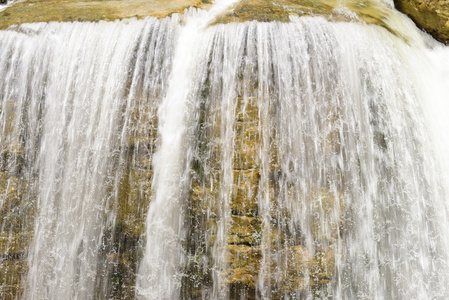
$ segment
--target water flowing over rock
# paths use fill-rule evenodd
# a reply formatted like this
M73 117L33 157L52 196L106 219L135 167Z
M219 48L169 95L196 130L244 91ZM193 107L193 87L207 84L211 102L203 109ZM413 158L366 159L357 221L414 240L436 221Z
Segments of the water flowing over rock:
M444 43L449 43L449 1L445 0L414 0L410 1L400 0L395 0L395 5L398 9L411 17L416 24L430 34L436 39Z
M4 299L447 299L449 295L449 231L447 132L449 61L449 49L424 38L409 22L399 22L390 2L379 2L380 12L359 15L340 6L332 12L354 22L329 21L329 16L290 16L287 22L227 22L241 6L233 1L217 1L207 10L193 9L161 19L153 18L91 23L87 22L26 24L0 32L0 293ZM379 16L378 22L366 22L367 16Z

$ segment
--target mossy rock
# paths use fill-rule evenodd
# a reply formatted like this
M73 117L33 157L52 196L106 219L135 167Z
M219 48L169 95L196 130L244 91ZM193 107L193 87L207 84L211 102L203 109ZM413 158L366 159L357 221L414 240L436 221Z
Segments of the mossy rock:
M317 249L313 258L312 265L312 276L313 284L315 287L323 285L329 283L332 278L335 271L335 259L334 246L329 246L329 247Z
M125 179L121 186L122 191L118 200L117 218L125 225L127 234L134 236L140 236L144 229L146 216L146 212L148 208L151 196L151 192L152 172L148 171L134 171L129 174L129 179Z
M215 23L220 24L234 22L256 21L263 22L279 21L282 22L289 22L292 15L297 16L322 16L333 21L362 21L369 23L382 24L388 12L376 2L369 0L362 1L356 0L336 1L338 0L242 0L235 5L232 10L218 17Z
M323 17L329 21L355 22L378 25L384 27L393 34L403 39L407 42L410 42L410 33L396 26L398 22L403 22L398 13L391 7L381 2L370 0L263 0L241 0L229 11L216 18L215 24L224 24L234 22L244 22L248 21L271 22L275 21L282 22L290 22L292 16L302 17L305 16L318 16ZM433 27L436 32L439 25L444 30L449 27L447 20L447 0L440 7L440 18L434 27ZM397 0L405 3L408 1Z
M261 234L261 222L259 218L245 216L241 216L231 215L232 223L229 230L228 239L228 244L242 244L254 246L260 244Z
M311 273L313 266L313 259L310 253L304 247L297 245L280 251L281 255L281 261L285 262L285 272L282 272L281 277L277 279L278 284L281 288L277 288L287 294L289 293L306 290L310 288L313 284Z
M258 169L251 169L247 170L233 170L233 183L231 199L231 209L233 214L237 215L252 216L256 216L258 212L257 193L258 195L259 187L260 173Z
M235 99L236 111L236 115L235 120L239 122L257 122L259 119L259 115L258 98L253 96L249 97L244 97L240 96Z
M244 245L228 245L227 250L229 253L229 268L224 275L225 277L225 282L230 285L245 286L254 290L256 282L258 272L259 274L260 263L262 256L260 247Z
M235 127L234 152L234 169L250 169L257 168L260 164L259 160L260 138L260 133L258 127L258 123L253 121L254 122L236 122Z
M274 296L291 295L311 289L317 289L325 284L329 283L335 271L335 260L333 248L329 247L325 248L320 248L314 253L310 253L307 249L300 245L277 248L273 247L270 252L263 254L270 256L264 260L271 263L267 266L264 266L268 276L263 279L265 286L270 286L270 289L274 292ZM249 292L250 294L254 293L262 266L262 249L260 246L238 245L227 245L229 263L229 267L225 273L225 281L231 289Z
M320 244L328 244L335 243L339 237L339 231L341 227L343 212L345 205L341 194L329 190L324 188L318 188L313 190L305 197L310 206L311 226L311 232L316 242Z
M241 139L237 138L235 142L233 162L233 168L239 170L246 170L258 168L260 165L260 159L258 155L259 145L253 141L245 139Z
M162 18L174 13L182 13L187 7L196 7L201 8L206 7L206 4L199 0L133 0L129 1L123 0L102 0L97 1L81 0L51 0L47 1L33 0L25 0L27 1L17 2L0 13L0 29L4 29L14 24L32 23L39 22L48 22L97 21L102 20L109 21L134 17L141 18L152 16Z
M23 288L21 285L22 277L26 274L28 269L26 257L29 244L32 239L35 211L35 195L32 187L26 179L15 176L7 172L0 172L0 202L2 202L2 206L0 210L1 228L0 233L0 293L3 299L20 299Z
M23 292L23 288L21 284L22 277L27 273L28 269L27 263L25 259L21 258L22 259L5 259L0 262L0 293L2 299L20 299Z
M18 1L0 13L0 29L5 29L12 25L19 25L25 23L48 22L98 21L102 20L107 21L136 17L140 19L150 16L161 18L166 17L174 13L182 13L186 8L193 7L207 9L210 5L209 0L154 0L150 1L140 0L105 0L101 1L79 0L51 0L47 1L31 0ZM347 0L343 1L335 0L240 0L233 7L217 18L211 25L235 22L255 21L268 22L274 21L289 22L292 16L322 16L331 21L346 21L380 25L401 38L408 39L408 33L399 31L390 20L395 11L386 5L370 0ZM411 15L417 24L434 35L437 39L447 42L449 29L447 0L438 4L437 8L431 5L417 9L415 4L409 5L407 1L396 0L397 6L403 11ZM418 10L417 15L413 10Z
M0 257L6 259L23 257L25 254L29 243L31 239L31 234L27 234L26 232L22 233L22 232L18 233L9 231L2 231L0 234Z
M321 289L325 285L329 283L335 271L335 262L334 251L332 247L323 248L319 248L314 252L310 252L304 247L299 244L294 246L288 246L280 248L273 247L268 255L270 264L267 271L269 275L264 278L264 285L269 286L273 294L273 298L283 298L286 294L294 298L306 291Z
M132 248L128 248L128 249L122 252L116 253L109 253L107 257L108 257L108 263L111 269L110 277L109 281L110 287L109 291L108 299L135 299L135 287L137 268L137 263L140 258L137 254L136 249Z
M289 17L291 14L306 15L316 15L329 14L331 7L328 6L320 1L310 1L280 0L276 1L266 0L244 0L238 2L233 8L231 12L226 13L216 19L216 23L219 24L234 22L256 21L263 22L278 21L285 22L289 22Z
M150 101L137 97L132 103L128 134L125 138L122 146L124 150L123 165L125 171L121 175L115 196L117 200L111 209L115 211L115 218L108 227L103 237L103 248L100 254L100 259L103 263L99 266L98 277L102 283L98 286L110 286L105 290L98 289L99 299L106 294L108 299L135 299L135 282L137 270L137 262L141 259L142 251L140 239L145 229L146 217L152 194L151 188L153 176L153 171L151 159L156 149L157 119L157 107Z

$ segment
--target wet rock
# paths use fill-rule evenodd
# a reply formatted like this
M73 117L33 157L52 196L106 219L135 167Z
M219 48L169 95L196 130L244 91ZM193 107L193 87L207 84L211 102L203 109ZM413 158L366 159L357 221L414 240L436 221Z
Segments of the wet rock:
M23 276L27 273L28 268L27 264L26 259L16 259L12 260L0 260L0 293L2 299L20 299L23 289L21 285L21 280Z
M280 251L276 260L272 260L273 262L280 261L285 264L284 268L285 272L280 272L279 277L273 280L276 284L278 289L284 293L290 293L308 289L312 285L311 276L312 266L313 268L312 258L311 254L304 247L297 245ZM277 268L273 264L272 268Z
M400 11L408 15L419 27L427 32L439 41L448 44L449 42L449 0L395 0L394 3L396 8Z
M156 108L149 99L138 98L134 100L128 125L129 127L128 134L124 139L122 147L124 148L123 158L125 166L117 186L115 207L111 208L115 211L115 221L107 228L103 238L103 246L100 256L99 273L98 294L105 295L109 299L135 299L135 286L138 262L142 254L141 237L145 230L146 216L151 197L151 188L153 173L151 159L156 149L157 139L156 140L158 122Z
M289 14L310 15L316 15L329 14L331 8L322 1L296 1L282 0L278 1L256 0L244 0L238 2L235 6L232 11L225 14L217 18L217 23L242 22L255 20L256 21L265 22L274 21L289 22Z
M266 260L270 262L264 271L266 275L263 279L264 286L268 287L271 292L271 297L275 299L288 297L301 298L300 295L309 290L316 290L329 283L335 270L335 259L331 247L323 249L319 248L315 252L311 252L301 245L295 245L282 248L272 247L269 252L264 254L267 256Z
M6 172L0 172L0 201L1 205L0 212L1 227L0 234L0 293L3 299L19 299L23 291L23 287L21 286L22 278L27 272L27 268L26 252L33 235L33 224L35 209L33 202L34 197L31 187L23 180Z
M344 208L344 203L340 194L339 194L323 188L313 190L306 196L306 201L310 203L310 212L307 214L311 216L311 233L317 243L322 244L328 244L336 242L338 238L342 220L342 212Z
M14 259L21 258L25 257L25 253L30 239L26 234L4 231L0 233L0 259L5 259L9 260Z
M255 286L256 286L257 275L259 271L261 259L261 251L260 247L253 247L245 245L228 245L227 250L229 254L229 267L225 275L224 273L226 283L228 283L232 294L236 294L240 295L245 294L254 295Z
M325 248L318 248L313 258L312 265L312 279L314 285L321 285L329 283L334 273L335 269L335 256L333 246Z
M233 214L238 215L253 216L257 215L258 211L257 194L258 194L260 174L258 169L250 169L248 170L234 170L233 178L234 180L232 191L231 208Z
M260 163L258 155L260 144L259 117L259 111L257 103L257 98L253 97L238 97L236 100L236 112L234 128L235 133L234 146L234 153L233 168L239 170L245 170L258 168Z
M253 21L268 22L274 21L285 22L289 22L291 16L321 16L331 21L340 21L363 22L371 24L377 24L382 26L386 26L385 20L388 14L388 10L386 10L376 2L368 0L361 1L345 0L347 1L325 0L278 0L274 1L266 0L242 0L235 5L232 10L218 17L215 23L223 23Z
M261 236L261 223L260 219L252 217L232 215L232 224L229 231L228 238L228 244L236 244L238 245L243 244L252 246L260 244Z
M13 24L18 24L38 22L46 22L57 21L61 22L84 21L97 21L102 20L109 21L133 17L142 18L149 16L160 17L165 17L175 13L182 13L186 7L204 7L208 5L199 0L177 0L155 1L136 0L128 1L123 0L113 1L98 1L82 0L84 1L72 0L67 1L57 0L42 1L34 0L28 0L26 1L19 1L4 11L0 13L0 29L4 29Z

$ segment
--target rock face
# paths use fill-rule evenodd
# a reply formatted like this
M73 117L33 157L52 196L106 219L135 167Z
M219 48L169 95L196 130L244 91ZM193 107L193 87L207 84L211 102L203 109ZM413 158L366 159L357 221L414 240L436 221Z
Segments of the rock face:
M449 43L449 0L395 0L394 2L397 9L410 16L413 21L421 28L430 34L436 39L446 44Z
M4 11L0 12L0 29L4 29L11 25L16 24L39 22L48 22L57 21L62 22L85 21L97 21L101 20L110 21L118 19L130 18L134 17L143 18L148 16L165 17L173 13L180 13L189 7L205 7L207 1L195 0L154 0L150 1L140 0L125 1L121 0L110 1L72 0L67 1L55 0L45 1L28 0L16 3Z
M24 23L47 22L101 21L99 20L110 21L135 17L140 19L150 16L161 18L166 17L174 13L182 13L185 9L190 7L206 9L210 6L211 0L154 0L150 1L140 0L132 0L128 1L122 0L97 1L89 0L50 0L46 1L32 0L23 0L0 12L0 30L13 25L19 25ZM375 1L365 0L362 5L358 1L348 0L342 1L326 0L240 0L227 12L217 17L214 24L251 21L268 22L274 21L289 22L291 16L321 16L331 21L352 21L380 25L397 34L388 24L388 16L393 10Z
M320 185L304 193L303 201L309 203L310 230L315 248L313 252L307 249L305 242L281 222L289 213L279 196L289 197L289 192L294 192L285 179L285 187L280 187L279 179L282 175L276 157L276 149L270 149L273 156L268 167L271 180L267 187L272 223L267 223L259 211L258 198L263 168L257 153L263 146L260 134L261 122L257 96L253 95L239 95L233 101L235 138L233 142L232 179L227 199L230 208L226 238L221 249L225 254L223 276L231 299L255 299L258 282L263 281L264 286L269 286L273 298L281 298L286 295L299 298L303 290L317 290L329 283L335 272L335 249L343 217L336 213L345 209L341 196ZM126 169L118 187L115 227L105 233L101 257L104 273L110 276L104 286L111 284L106 296L110 299L134 299L137 264L141 257L139 246L151 195L153 172L151 158L157 147L157 109L140 99L136 100L131 122L133 130L127 137ZM188 201L188 216L186 223L189 234L184 246L189 254L184 273L195 275L183 278L181 293L188 299L202 299L212 288L212 252L217 239L219 207L221 165L218 157L220 152L221 130L215 127L220 117L219 110L202 108L200 113L198 129L198 158L194 162ZM0 169L0 194L5 200L0 212L4 224L0 231L0 273L7 275L0 278L1 292L6 299L20 299L22 291L21 279L27 271L26 250L32 237L35 202L25 203L22 199L33 199L32 177L18 176L19 170ZM17 4L0 14L0 29L15 23L43 21L108 20L137 16L155 15L161 17L193 5L200 7L209 1L183 0L130 1L125 7L118 4L122 1L44 1L29 0ZM274 2L261 0L243 0L229 12L217 19L217 23L254 20L263 21L288 21L289 14L306 15L322 15L335 20L344 20L347 16L335 9L333 1L309 1L283 0ZM436 30L446 30L446 37L437 39L448 42L449 34L448 14L440 13L449 0L420 3L423 19ZM0 146L2 165L23 165L23 150L17 142L18 137L9 144ZM351 7L365 23L384 24L385 15L374 9ZM325 155L339 151L338 132L330 132L326 138L322 151ZM332 128L337 119L337 113L329 113L328 125ZM209 156L201 154L206 143L210 143ZM411 9L420 7L408 3L402 3ZM207 116L216 122L202 122ZM275 273L280 266L285 272ZM268 273L261 279L257 274ZM269 263L261 264L264 257ZM203 165L210 165L206 171Z
M120 0L109 1L73 0L64 1L58 0L43 1L33 0L27 0L18 2L0 13L0 29L4 29L11 25L25 23L59 21L67 22L78 21L95 21L104 20L108 21L132 17L143 18L148 16L165 17L173 13L183 12L187 7L207 8L211 0L155 0L151 1L137 0L128 1ZM351 11L357 14L358 18L364 22L377 24L389 28L385 23L387 12L386 8L378 9L379 3L372 1L364 1L364 5L359 5L358 1L346 1L324 0L313 1L309 0L279 0L275 1L261 0L240 0L231 11L219 17L215 23L241 22L255 20L263 22L274 21L289 22L289 15L310 16L323 16L331 20L346 21L351 20L350 15L340 12L337 7L342 4ZM394 0L397 9L410 16L415 23L438 40L444 43L449 43L449 0ZM0 4L6 3L6 0L0 0Z

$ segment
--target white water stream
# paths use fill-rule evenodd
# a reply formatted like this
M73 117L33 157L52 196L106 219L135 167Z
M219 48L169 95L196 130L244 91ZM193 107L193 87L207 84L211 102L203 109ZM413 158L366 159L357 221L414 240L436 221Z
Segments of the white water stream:
M5 3L0 4L0 11L2 11L9 7L13 4L13 0L9 0L11 1L8 1Z
M188 133L192 110L195 104L193 91L198 88L195 84L196 74L196 69L200 61L198 56L204 43L203 38L207 25L237 0L217 0L209 11L188 13L184 20L185 24L179 33L174 52L173 64L169 80L167 94L159 107L158 114L159 126L158 131L161 138L161 145L154 158L154 176L153 187L154 195L149 208L146 227L146 237L147 243L142 261L140 265L137 283L137 296L147 299L176 299L180 296L181 278L182 274L180 268L185 258L182 242L185 238L186 230L183 226L184 212L187 205L186 199L189 186L189 163L190 165Z
M127 297L142 299L245 299L253 292L257 299L449 299L449 183L448 140L449 48L429 41L407 22L395 28L399 32L410 32L399 37L382 28L366 24L329 22L321 18L293 17L290 23L248 23L208 26L234 1L219 1L208 11L193 10L161 20L153 19L113 22L27 25L0 32L0 185L1 241L6 241L0 263L3 269L14 259L23 259L29 267L21 278L25 299L119 299L116 269L126 251L133 251L135 280ZM147 218L137 248L114 249L117 228L134 228L123 216L123 186L125 181L136 182L141 175L151 187L139 182L125 197ZM16 252L17 235L31 238L27 252ZM13 274L0 280L0 289L5 295L12 287ZM254 286L236 285L237 271ZM251 233L242 232L246 220L251 223ZM244 260L248 265L236 266Z

